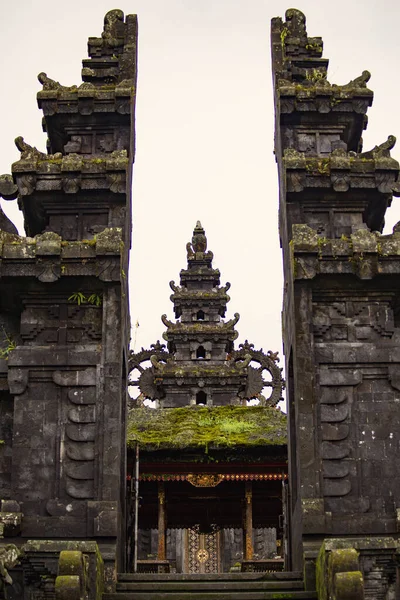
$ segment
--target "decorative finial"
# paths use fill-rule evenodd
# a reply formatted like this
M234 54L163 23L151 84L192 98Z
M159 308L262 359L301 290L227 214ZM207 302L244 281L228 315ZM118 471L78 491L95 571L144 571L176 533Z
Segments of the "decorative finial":
M123 38L124 14L122 10L118 9L113 9L106 14L104 18L104 27L102 35L103 39L109 47L113 47L123 45L119 43L119 38Z
M389 135L386 141L379 145L375 146L372 150L358 154L362 158L373 159L386 158L390 158L390 150L395 146L396 142L396 137L392 135Z
M305 15L301 11L297 9L292 8L287 10L285 14L286 22L290 30L292 35L307 36L306 29L306 19Z
M199 220L196 222L196 226L193 232L192 243L192 248L195 253L199 252L206 253L207 245L207 239L205 235L205 232Z

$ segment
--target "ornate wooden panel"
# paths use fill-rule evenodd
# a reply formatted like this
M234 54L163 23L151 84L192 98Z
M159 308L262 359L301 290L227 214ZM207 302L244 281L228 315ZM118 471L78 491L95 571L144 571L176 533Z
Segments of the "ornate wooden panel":
M187 571L190 573L216 573L220 572L220 532L216 530L207 533L201 532L199 526L196 525L187 530Z

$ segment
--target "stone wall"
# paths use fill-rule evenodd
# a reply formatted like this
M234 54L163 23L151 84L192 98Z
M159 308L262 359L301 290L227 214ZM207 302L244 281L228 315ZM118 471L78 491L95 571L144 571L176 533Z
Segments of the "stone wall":
M114 10L106 14L102 36L89 38L89 58L83 61L82 85L66 87L42 73L37 76L43 87L38 94L38 103L44 114L44 128L48 135L47 152L42 152L18 137L16 144L21 153L20 160L12 165L12 175L0 176L0 196L7 199L17 198L24 215L27 237L19 237L9 222L0 233L0 392L2 399L0 462L3 468L0 485L4 511L18 515L18 528L5 527L4 534L25 549L27 539L33 540L30 551L40 583L41 561L35 559L35 538L46 538L49 544L60 544L52 553L52 560L74 540L97 540L104 563L108 590L112 588L116 569L124 570L126 523L125 507L126 451L125 421L126 405L126 368L130 329L127 282L128 258L131 236L131 174L134 157L134 119L136 84L137 36L137 17ZM30 569L24 561L21 570Z
M368 151L363 151L361 135L367 124L366 114L374 95L367 85L370 74L366 71L345 85L333 85L328 80L328 60L322 57L322 38L307 36L305 16L299 11L289 8L284 19L272 19L272 47L276 116L275 148L280 184L280 234L282 243L285 279L283 306L283 329L288 385L289 455L291 491L289 514L293 568L303 568L303 552L307 562L315 560L317 545L331 536L343 541L368 537L368 553L360 550L360 568L364 575L366 597L390 598L395 562L394 555L381 549L379 541L389 534L397 544L400 482L395 466L398 454L400 389L397 376L400 356L398 350L400 331L398 300L400 281L400 239L397 225L391 235L382 235L385 211L399 191L399 164L389 154L395 143L394 135Z

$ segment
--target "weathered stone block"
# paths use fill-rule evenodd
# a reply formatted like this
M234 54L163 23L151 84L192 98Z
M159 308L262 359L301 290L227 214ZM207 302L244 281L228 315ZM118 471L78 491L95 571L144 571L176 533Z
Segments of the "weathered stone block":
M61 386L74 386L78 387L83 386L96 386L96 368L85 368L87 369L76 371L71 370L69 371L54 371L53 378L54 382Z
M361 571L351 571L353 572L338 573L334 576L333 587L334 598L337 600L364 600L364 580Z
M36 236L36 256L57 255L61 255L61 242L62 238L57 234L53 232L47 232Z
M55 587L56 600L81 600L82 597L81 592L81 588L80 577L76 575L61 575L56 578Z

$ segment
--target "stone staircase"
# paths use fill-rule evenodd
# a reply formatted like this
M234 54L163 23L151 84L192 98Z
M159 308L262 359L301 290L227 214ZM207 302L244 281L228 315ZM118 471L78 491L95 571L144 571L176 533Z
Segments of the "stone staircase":
M186 574L119 574L115 593L107 593L103 595L103 600L260 600L308 600L317 599L317 593L305 591L301 572L271 572L269 573L230 573L206 575Z

